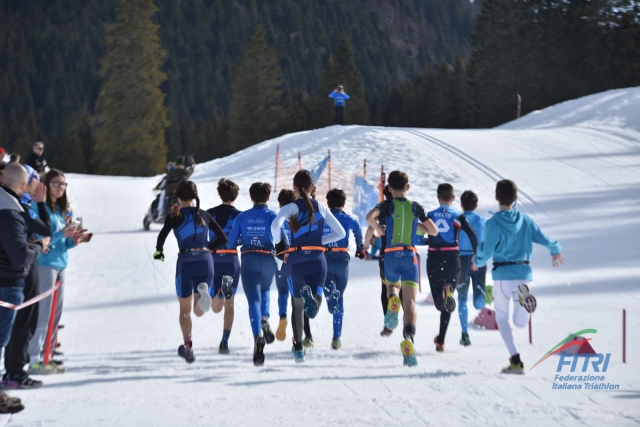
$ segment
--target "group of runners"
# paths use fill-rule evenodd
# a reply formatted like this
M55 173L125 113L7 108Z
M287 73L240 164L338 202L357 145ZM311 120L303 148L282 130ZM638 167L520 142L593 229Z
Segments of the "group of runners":
M510 354L510 364L501 372L523 374L524 370L509 323L510 301L514 300L513 321L516 327L524 327L537 304L528 287L532 274L529 262L534 241L550 249L554 267L564 262L560 245L543 234L533 220L516 209L517 185L507 179L496 184L496 198L500 210L488 221L474 212L478 205L478 196L470 190L461 194L462 213L452 207L456 198L452 184L442 183L437 188L438 208L427 213L419 204L408 199L409 177L402 171L391 171L384 192L386 198L367 214L368 227L364 239L358 221L343 211L346 201L344 190L332 189L326 195L326 205L316 200L312 173L302 169L294 175L292 189L282 189L278 196L280 208L277 213L267 208L272 189L269 183L256 182L248 189L254 207L241 213L233 205L239 193L239 186L225 178L219 181L217 190L223 204L206 211L201 209L196 183L182 180L176 188L174 207L158 237L154 259L164 260L163 246L168 235L173 229L179 248L176 275L176 290L180 306L180 325L184 339L177 352L190 363L195 361L192 339L191 310L198 318L211 309L216 313L224 311L224 329L218 353L229 354L228 344L234 317L234 300L240 277L248 303L250 322L254 339L253 362L257 367L265 363L264 347L276 340L285 341L288 326L287 309L291 295L292 354L296 362L305 362L305 348L314 346L309 321L317 316L324 297L328 310L333 316L333 337L330 348L340 349L344 308L344 296L349 274L349 239L352 231L356 242L355 257L364 259L374 233L382 239L380 270L384 324L381 336L390 336L399 325L399 312L403 309L403 339L400 346L405 366L417 366L414 342L416 335L419 260L416 245L428 244L427 274L435 306L440 313L439 334L434 338L435 350L443 353L451 314L457 306L462 330L460 344L469 347L467 296L472 284L474 308L480 309L493 299L499 330ZM278 291L279 324L274 334L270 323L270 290L274 277ZM494 292L485 286L486 264L493 257ZM453 298L457 290L458 302Z

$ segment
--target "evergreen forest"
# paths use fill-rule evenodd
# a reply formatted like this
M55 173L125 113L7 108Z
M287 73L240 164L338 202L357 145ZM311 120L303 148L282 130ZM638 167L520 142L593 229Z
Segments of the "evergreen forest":
M522 114L570 99L609 89L640 85L640 2L628 0L362 0L337 1L329 0L3 0L0 4L0 146L26 157L34 141L44 141L49 164L69 172L148 176L161 172L169 158L192 153L198 162L220 157L282 134L332 125L333 109L328 94L340 83L351 97L347 104L346 124L455 128L490 127L515 119L517 94L522 97Z

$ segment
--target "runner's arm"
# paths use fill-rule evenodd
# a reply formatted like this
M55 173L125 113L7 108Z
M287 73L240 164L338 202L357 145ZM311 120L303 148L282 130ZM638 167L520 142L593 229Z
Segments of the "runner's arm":
M279 243L281 240L281 229L287 219L291 216L298 215L299 211L297 206L295 203L291 203L282 207L276 216L271 225L271 234L274 239L274 245Z
M325 236L322 236L322 244L325 245L342 239L346 236L346 232L340 223L325 205L318 203L320 213L324 218L327 225L332 229L331 233Z
M464 215L460 215L458 218L460 222L461 228L468 236L474 252L475 253L477 252L478 242L477 235Z
M215 234L216 238L215 240L210 242L208 246L210 250L213 250L226 245L228 239L224 232L220 227L218 223L206 212L202 211L201 213L203 217L208 217L208 225L210 230Z

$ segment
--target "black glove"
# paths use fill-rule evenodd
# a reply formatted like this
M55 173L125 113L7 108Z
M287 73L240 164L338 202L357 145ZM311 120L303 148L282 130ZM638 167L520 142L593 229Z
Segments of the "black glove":
M365 259L366 257L366 253L362 250L358 251L356 251L355 256L357 258L361 259Z

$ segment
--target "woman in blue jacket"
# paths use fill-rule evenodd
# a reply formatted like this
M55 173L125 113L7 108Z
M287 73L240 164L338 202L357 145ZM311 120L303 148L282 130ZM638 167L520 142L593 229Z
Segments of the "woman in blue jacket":
M66 190L68 185L64 173L53 168L45 175L44 184L47 188L47 200L46 207L49 214L52 232L49 253L43 253L38 262L39 289L41 293L45 293L54 287L57 280L63 285L65 281L65 273L68 263L68 251L84 241L85 235L77 232L77 230L67 225L65 218L65 214L69 206ZM58 363L50 363L45 366L43 362L46 337L51 310L55 310L54 325L50 349L54 349L56 339L56 333L63 307L64 285L58 291L56 307L52 307L53 296L47 297L38 303L38 319L36 329L29 343L29 351L31 367L29 372L33 374L49 374L66 372ZM33 212L39 216L37 206L32 206Z

